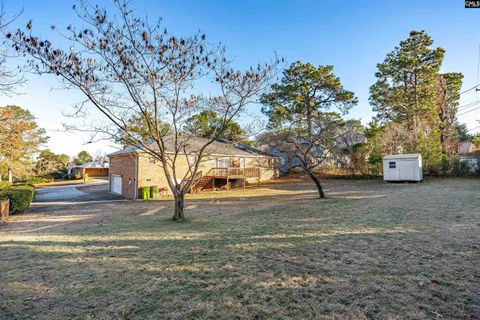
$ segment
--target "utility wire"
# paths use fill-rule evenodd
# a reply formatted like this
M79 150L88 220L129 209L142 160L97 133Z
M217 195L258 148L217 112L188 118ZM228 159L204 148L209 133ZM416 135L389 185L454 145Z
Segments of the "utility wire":
M469 113L478 109L480 109L480 107L475 107L477 108L474 108L470 110L463 112L457 115L457 116L461 116L465 114Z
M475 127L470 129L468 129L468 131L472 131L480 128L480 126Z
M460 93L460 95L461 95L470 91L474 89L475 89L480 86L480 84L479 84L475 85L475 86L468 89Z
M461 111L465 109L467 109L472 106L476 105L480 103L480 100L478 100L461 106L460 105L457 109L457 111Z

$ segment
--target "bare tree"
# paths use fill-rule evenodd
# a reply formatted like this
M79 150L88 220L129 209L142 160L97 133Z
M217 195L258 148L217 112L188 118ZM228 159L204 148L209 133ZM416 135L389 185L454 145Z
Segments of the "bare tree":
M4 42L0 48L0 95L4 95L9 96L16 93L15 88L20 85L25 81L23 77L8 69L5 66L7 59L9 56L7 48L3 46ZM0 33L5 34L5 30L9 24L10 24L18 17L21 12L13 17L12 19L7 20L6 15L4 9L3 3L0 3Z
M234 70L221 45L214 46L207 44L204 33L188 37L171 36L159 21L152 25L147 19L140 18L129 8L126 1L115 0L116 11L112 15L97 5L81 2L74 10L86 25L81 28L68 26L65 36L71 47L66 50L54 47L51 42L32 35L32 22L27 23L26 29L7 34L15 49L31 57L27 65L34 71L40 74L46 73L56 75L66 88L80 90L87 99L75 106L75 114L84 116L87 106L93 106L109 121L105 123L91 122L89 127L77 128L119 141L127 139L129 144L134 142L142 150L159 162L175 199L174 221L184 220L184 196L191 186L200 164L208 155L208 148L225 130L233 118L239 115L247 104L253 101L265 88L274 74L278 60L252 67L245 71ZM216 132L199 144L193 135L185 133L184 127L187 120L205 110L215 111L221 120ZM207 80L211 82L216 95L206 96L198 92L198 84ZM180 174L177 167L182 159L189 158L188 173ZM141 126L132 126L129 119L141 117Z

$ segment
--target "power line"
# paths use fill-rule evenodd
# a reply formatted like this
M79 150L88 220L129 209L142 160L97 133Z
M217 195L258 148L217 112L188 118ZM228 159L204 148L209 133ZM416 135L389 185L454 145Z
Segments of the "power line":
M468 89L460 93L460 95L461 95L474 89L475 89L480 86L480 84L479 84L475 85L475 86Z
M475 107L477 108L474 108L470 110L463 112L457 115L458 116L459 116L469 113L478 109L480 109L480 107Z
M468 108L475 105L480 103L480 100L478 100L461 106L460 105L457 109L457 111L460 111Z
M472 131L480 128L480 126L475 127L470 129L468 129L468 131Z

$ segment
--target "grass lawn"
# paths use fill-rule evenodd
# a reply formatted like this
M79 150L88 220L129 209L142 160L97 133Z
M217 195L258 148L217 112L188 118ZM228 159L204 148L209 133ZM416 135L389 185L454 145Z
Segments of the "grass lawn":
M480 319L480 179L434 179L416 184L384 184L380 181L325 180L327 200L314 199L316 192L309 180L291 179L265 185L261 188L191 195L187 202L187 223L170 223L172 204L168 201L84 203L63 203L47 209L36 203L30 214L12 217L12 222L0 228L0 319L286 319Z
M52 182L33 184L37 188L41 188L59 186L64 186L73 185L84 184L84 180L82 179L78 179L74 180L57 180ZM98 183L106 180L108 178L89 178L88 183Z

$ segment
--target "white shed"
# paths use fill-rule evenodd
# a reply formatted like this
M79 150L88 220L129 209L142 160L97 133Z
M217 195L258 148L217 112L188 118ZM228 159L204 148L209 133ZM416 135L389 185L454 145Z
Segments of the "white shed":
M397 155L388 155L383 158L383 165L384 181L423 181L422 163L421 154L399 154Z

